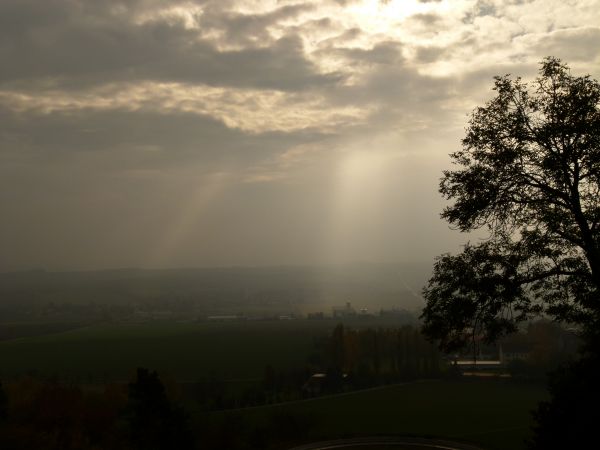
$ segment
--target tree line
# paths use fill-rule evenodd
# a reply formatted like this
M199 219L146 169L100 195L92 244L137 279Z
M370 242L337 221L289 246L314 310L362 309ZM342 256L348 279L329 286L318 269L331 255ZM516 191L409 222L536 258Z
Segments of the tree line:
M443 369L441 355L436 345L427 341L418 328L409 325L391 329L381 328L351 329L339 323L322 349L324 356L321 367L326 369L326 373L334 377L344 375L350 387L359 388L399 381L411 380L418 378L439 376Z

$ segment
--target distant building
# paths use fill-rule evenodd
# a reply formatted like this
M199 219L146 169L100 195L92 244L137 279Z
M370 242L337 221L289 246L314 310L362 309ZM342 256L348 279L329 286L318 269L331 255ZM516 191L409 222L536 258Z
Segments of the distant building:
M324 389L326 382L327 374L323 373L316 373L312 375L309 378L302 387L302 391L307 394L311 396L319 395Z
M290 315L281 315L277 318L280 320L295 320L296 318L297 317L293 314L288 314Z
M333 317L335 318L339 318L356 316L356 310L352 307L350 302L347 302L345 306L338 307L334 306L333 309Z
M506 373L504 364L499 360L478 360L454 360L453 366L458 372L464 376L485 377L493 376L496 377L506 377L511 376Z
M507 364L512 361L516 360L527 361L530 359L532 351L532 344L528 342L506 342L499 344L499 358L503 364Z
M170 319L174 317L173 311L153 311L135 310L133 314L133 320L136 321L141 322L159 320L166 320Z
M499 370L504 368L503 363L499 360L458 360L453 363L460 369L463 370L469 369L486 370Z
M324 313L322 312L316 312L312 313L308 313L307 318L313 320L320 320L324 319Z
M227 321L244 320L245 318L244 316L236 315L212 315L207 317L208 322L209 321Z
M328 383L331 383L326 373L314 373L305 383L302 387L302 391L310 396L314 396L319 395L325 392L328 388ZM348 378L348 374L343 373L341 377L340 384L341 387L347 386Z

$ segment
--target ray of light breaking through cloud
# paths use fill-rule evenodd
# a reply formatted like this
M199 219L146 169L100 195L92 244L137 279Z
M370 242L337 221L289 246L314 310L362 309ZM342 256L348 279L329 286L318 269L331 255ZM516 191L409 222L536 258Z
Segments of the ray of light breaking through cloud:
M560 57L577 73L600 76L600 3L596 0L551 1L449 0L328 0L324 1L226 0L117 0L109 3L86 0L5 0L0 5L0 214L9 220L0 221L0 270L45 266L51 268L129 266L318 263L324 261L426 259L455 247L466 238L452 234L437 216L443 204L436 191L440 172L448 165L448 153L458 148L469 111L490 97L492 76L507 73L535 78L539 60L549 55Z

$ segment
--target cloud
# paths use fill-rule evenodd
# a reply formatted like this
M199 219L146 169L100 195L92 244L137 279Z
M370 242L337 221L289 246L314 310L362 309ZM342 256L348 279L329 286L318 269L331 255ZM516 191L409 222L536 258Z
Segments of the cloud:
M589 63L596 60L600 54L600 28L596 27L583 27L579 28L575 28L555 30L542 35L533 36L529 36L524 39L527 43L531 53L537 55L552 55L562 58L566 61L577 62L584 62Z
M249 87L293 91L334 84L340 81L340 74L322 73L304 56L302 39L291 34L268 40L268 47L262 41L239 50L218 50L219 42L203 37L198 29L187 28L183 22L156 19L139 24L135 23L131 8L120 14L112 13L115 7L102 10L84 2L23 2L0 2L0 57L4 63L0 72L0 83L21 85L37 81L50 82L63 88L97 85L117 81L172 81L219 86ZM227 15L221 17L231 39L261 29L268 23L292 16L304 8L289 6L269 14L257 16ZM208 22L213 23L218 20L213 17ZM238 30L241 23L246 25Z
M0 92L0 100L6 108L23 116L30 114L69 114L76 118L79 110L100 111L127 111L132 114L148 112L166 115L182 113L197 114L200 120L207 117L227 127L253 134L258 134L271 131L286 132L313 130L330 133L341 127L363 122L369 114L368 108L349 105L336 107L330 104L329 99L322 94L291 94L273 90L262 90L223 88L172 83L141 82L133 85L129 83L117 83L94 89L72 91L48 90L41 92L14 91Z
M218 8L206 9L199 19L199 24L204 32L215 30L220 33L220 44L248 46L258 44L263 46L274 40L269 28L281 26L281 22L295 20L304 13L315 10L315 5L308 3L285 5L264 13L254 14L224 11Z
M116 170L127 168L159 168L180 167L189 164L201 164L205 170L219 171L222 166L239 168L281 152L295 145L319 139L320 133L300 130L294 133L270 132L249 134L226 126L221 122L205 115L179 111L159 112L155 111L99 110L80 110L75 114L69 111L55 112L51 114L32 112L25 115L2 111L3 128L10 131L10 139L3 139L0 143L0 149L5 159L10 156L16 161L36 159L41 165L46 161L64 161L77 155L96 153L92 159L105 159L107 169Z
M348 47L331 47L326 50L322 50L320 54L330 57L334 57L341 58L352 64L384 64L389 65L401 63L403 59L402 52L402 44L398 42L392 41L387 42L383 41L375 44L372 48Z
M442 17L439 15L431 12L429 13L421 13L411 16L411 20L416 21L424 25L429 26L438 24L442 21Z
M435 61L439 59L445 55L448 50L447 48L434 46L425 46L416 48L416 59L420 62L426 63Z
M150 252L160 262L154 247L168 249L171 264L305 263L319 261L329 238L336 241L346 258L396 258L430 258L455 241L442 236L425 251L415 236L414 245L403 244L401 235L420 236L422 241L433 242L422 230L445 236L446 225L435 218L443 205L436 191L438 175L448 166L448 153L458 148L468 113L491 96L492 76L507 73L535 78L540 60L549 54L561 57L578 74L600 75L600 9L595 1L564 2L559 0L506 1L330 0L325 1L203 0L4 0L0 2L0 214L10 220L0 221L0 266L56 266L143 265ZM118 255L110 258L94 247L99 242ZM169 234L166 245L155 244Z

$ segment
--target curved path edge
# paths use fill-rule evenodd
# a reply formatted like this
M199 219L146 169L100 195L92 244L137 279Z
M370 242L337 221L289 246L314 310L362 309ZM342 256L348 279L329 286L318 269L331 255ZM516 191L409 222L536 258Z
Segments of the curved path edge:
M317 442L294 447L289 450L318 450L341 449L348 447L366 446L373 445L405 446L406 449L415 450L484 450L484 448L460 442L438 439L431 439L407 437L395 436L377 436L371 437L352 438L331 440Z

